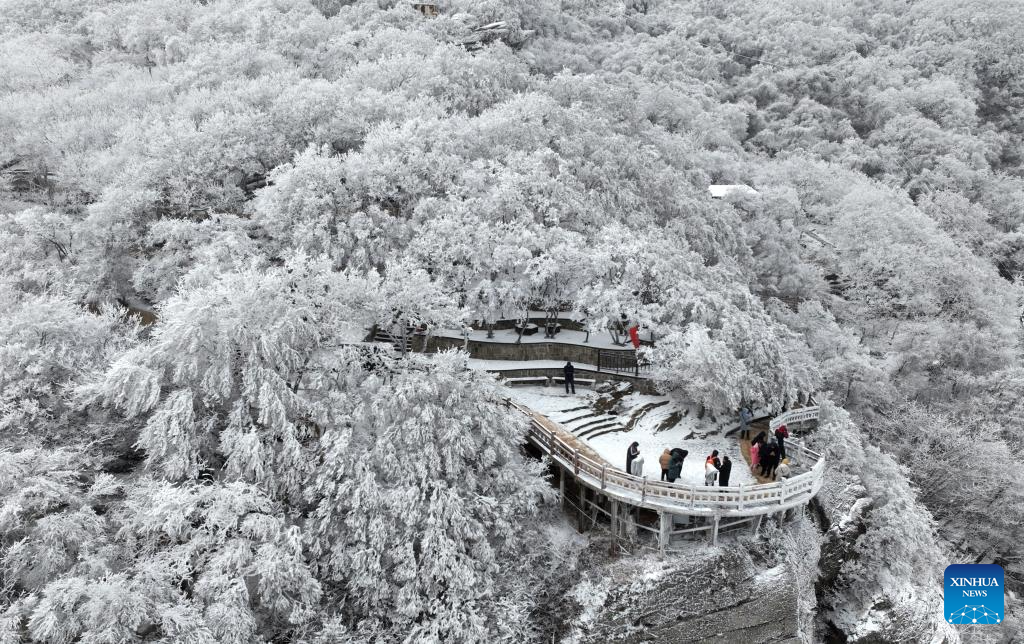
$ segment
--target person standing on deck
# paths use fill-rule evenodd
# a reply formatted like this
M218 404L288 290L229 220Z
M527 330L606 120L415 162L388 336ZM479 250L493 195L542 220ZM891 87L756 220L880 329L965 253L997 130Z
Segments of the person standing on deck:
M717 471L721 466L721 462L719 458L719 454L718 450L714 450L706 459L706 465L710 463Z
M792 473L792 469L787 462L783 462L778 466L777 471L778 478L780 481L786 479L790 477Z
M672 458L672 454L668 448L666 448L660 457L659 462L661 469L661 481L669 480L668 479L669 470Z
M758 442L756 443L752 443L750 447L750 460L751 466L754 471L759 471L760 461L759 459L760 455L760 451L762 443Z
M774 478L776 468L779 462L778 444L773 438L767 444L761 453L760 457L761 465L761 476Z
M644 458L641 456L636 457L631 464L632 469L630 473L637 477L643 477L643 472Z
M718 475L718 469L710 458L705 463L705 486L713 486Z
M771 444L767 441L763 441L759 446L758 471L758 475L762 477L765 475L767 464L770 458L772 449Z
M671 451L671 457L668 470L667 478L668 482L673 483L679 478L680 478L685 458L688 455L688 451L676 448Z
M777 428L774 434L778 442L779 454L780 460L786 458L785 443L785 439L789 437L789 433L787 427L783 424Z
M566 393L569 394L571 389L571 393L575 395L574 374L574 366L568 359L566 364L563 368L564 378Z
M719 470L719 485L724 487L729 485L729 480L731 472L732 463L729 457L726 454L723 458L721 466Z
M748 407L744 406L739 410L740 426L740 438L744 439L748 438L750 429L749 424L752 419L753 415Z
M632 472L632 465L633 461L639 454L639 446L638 442L634 441L627 450L626 461L626 466L625 470L628 474Z

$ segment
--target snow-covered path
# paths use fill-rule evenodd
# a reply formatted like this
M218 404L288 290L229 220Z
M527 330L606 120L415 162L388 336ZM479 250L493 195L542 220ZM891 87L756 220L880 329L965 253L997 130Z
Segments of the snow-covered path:
M614 408L606 410L596 409L603 404L596 392L566 394L560 388L530 387L513 387L508 390L511 398L543 414L586 442L604 459L618 468L624 469L627 448L634 441L638 442L644 465L643 474L652 480L660 480L660 466L658 460L664 449L679 447L690 452L684 463L680 484L704 485L704 458L716 448L721 456L728 455L733 462L730 485L755 483L736 439L724 436L720 427L696 418L695 412L666 396L631 394L623 396Z

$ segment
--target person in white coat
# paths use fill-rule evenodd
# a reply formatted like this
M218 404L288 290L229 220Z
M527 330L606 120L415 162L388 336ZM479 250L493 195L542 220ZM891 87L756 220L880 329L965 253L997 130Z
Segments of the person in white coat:
M643 474L643 470L644 460L642 456L637 456L632 462L631 466L632 470L630 473L640 478Z
M792 474L792 469L789 464L787 459L778 466L776 470L776 474L777 480L783 480L789 478Z
M718 469L710 459L705 465L705 486L714 486L718 475Z

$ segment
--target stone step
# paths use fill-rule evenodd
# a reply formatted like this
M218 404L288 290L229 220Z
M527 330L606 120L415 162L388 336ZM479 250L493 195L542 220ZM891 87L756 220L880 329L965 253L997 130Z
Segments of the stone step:
M596 417L601 415L601 413L596 411L591 410L588 413L570 418L561 419L555 418L555 420L563 425L567 426L570 424L586 418L591 418Z
M586 435L581 434L580 436L588 439L593 439L607 434L628 431L627 429L621 425L609 425L599 428L595 428Z
M609 415L602 415L591 420L585 423L580 424L570 428L573 432L575 434L579 435L579 433L589 427L600 424L609 422L617 419L617 416Z

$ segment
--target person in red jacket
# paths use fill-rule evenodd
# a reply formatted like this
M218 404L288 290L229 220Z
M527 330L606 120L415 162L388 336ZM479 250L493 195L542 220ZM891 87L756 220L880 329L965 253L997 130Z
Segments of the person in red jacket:
M789 437L789 433L787 427L783 424L776 429L775 434L778 444L779 457L780 461L786 457L785 444L785 439Z

